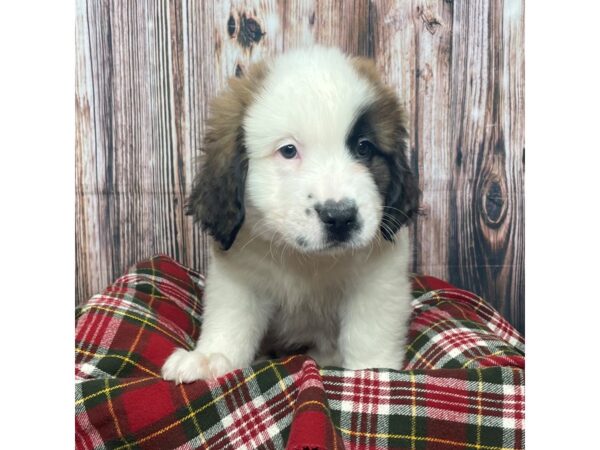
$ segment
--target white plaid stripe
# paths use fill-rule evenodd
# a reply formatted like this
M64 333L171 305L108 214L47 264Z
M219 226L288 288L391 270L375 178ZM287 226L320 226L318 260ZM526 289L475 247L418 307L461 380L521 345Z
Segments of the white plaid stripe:
M76 382L82 382L91 379L114 378L114 375L106 373L98 368L97 364L101 357L103 357L108 353L106 349L100 353L102 356L93 358L83 364L76 367Z
M101 345L108 348L120 325L120 321L128 318L132 320L147 321L154 323L154 327L157 327L172 334L191 348L195 343L192 338L179 327L163 316L158 316L155 310L135 303L127 298L112 297L108 295L99 296L82 308L82 315L79 321L86 327L93 326L84 323L86 317L85 313L96 308L106 311L108 317L114 319L115 323L111 323L108 332L103 336ZM125 294L129 297L133 294ZM104 340L110 340L106 344Z
M89 324L86 319L90 316L85 314L87 306L81 309L82 315L77 323L76 330L76 336L81 330L85 330L83 338L79 339L80 342L90 342L90 345L83 347L82 350L90 351L92 347L91 342L96 342L98 335L102 330L103 333L100 340L99 346L104 349L109 349L121 324L122 318L121 316L114 316L110 314L92 315ZM81 364L85 362L85 356L80 360ZM100 299L94 296L94 300L100 301ZM108 327L103 326L104 323L109 323ZM94 359L98 360L103 354ZM90 333L89 337L86 336Z
M330 401L339 403L342 410L353 411L352 406L355 400L372 407L380 408L380 411L386 411L383 407L387 405L389 410L389 405L393 397L399 394L393 392L390 383L390 372L386 371L379 372L368 370L363 370L359 371L344 371L352 374L344 377L342 383L335 379L331 379L326 375L323 382L324 387L332 392L339 392L340 400L332 398ZM376 395L373 388L368 388L369 382L374 383L378 383ZM323 371L324 373L330 375L336 369Z
M419 335L425 343L411 359L407 361L407 368L421 367L422 359L430 361L438 368L444 368L450 361L455 360L461 367L479 367L479 358L485 358L503 350L512 350L510 345L499 337L475 329L462 326L457 320L450 319L437 322L432 326L420 331Z
M462 423L477 424L477 415L472 412L452 412L453 408L459 410L473 403L473 395L478 392L481 384L481 392L485 394L498 394L498 398L486 398L481 410L485 425L502 428L505 419L512 419L512 428L519 424L515 416L524 414L522 400L517 400L514 395L506 397L502 395L507 386L513 382L513 369L501 368L504 384L491 383L485 380L481 382L448 377L437 377L420 373L414 374L416 385L416 396L418 400L430 399L436 388L442 398L434 402L435 406L427 406L417 405L416 410L417 416L442 418ZM389 414L412 416L412 408L409 401L412 397L410 386L410 372L387 371L383 372L360 371L351 378L344 377L342 383L337 380L343 376L343 371L328 369L322 371L331 409L344 413L357 412L378 415L378 433L383 433L379 425L385 426L386 422L381 420L381 416ZM390 397L396 401L404 401L406 404L399 405L389 401L389 412L368 410L367 405L376 403L368 396L357 394L357 386L364 386L367 375L363 372L371 372L372 377L382 379L381 374L386 373L390 381ZM339 387L343 389L341 397L356 399L349 406L338 400L330 399L340 396ZM523 386L512 386L515 391L523 391ZM348 414L341 414L347 420L351 419Z
M235 448L246 448L243 442L252 441L252 446L248 448L255 448L271 441L277 449L285 446L280 433L292 423L292 410L286 397L282 392L282 387L278 383L262 393L255 377L246 383L251 398L249 402L236 401L236 407L232 410L223 399L215 404L221 421L204 432L204 436L216 448L225 443L231 444ZM230 387L240 382L240 380L253 374L251 370L245 369L242 376L234 379L227 385L215 384L211 394L212 398L222 397L224 393L222 387ZM283 383L289 391L290 397L295 398L297 388L293 381L292 374L283 378ZM220 433L222 434L216 442L210 440ZM274 417L271 411L276 411L280 417ZM280 396L278 400L272 401L276 396ZM255 419L248 424L250 418Z
M196 437L180 446L177 447L173 450L192 450L197 449L202 447L203 443L203 441L199 438L201 437Z
M487 356L506 344L505 342L468 328L456 326L450 329L437 333L431 334L430 339L432 351L422 349L422 353L427 354L428 358L437 361L437 366L442 367L449 361L453 359L457 360L464 365L475 358ZM472 363L477 365L476 360Z
M524 353L524 346L523 339L517 331L494 309L482 299L474 294L456 289L450 291L441 289L434 291L428 292L424 297L429 294L429 299L438 296L443 299L445 294L451 295L453 300L457 297L474 306L477 313L484 321L487 327L497 335L500 339L504 340Z
M184 289L160 276L148 274L131 274L119 278L116 282L121 282L125 285L135 285L137 287L147 284L156 289L167 297L195 319L200 320L200 314L194 309L194 305L198 304L200 299ZM199 285L202 289L203 284Z
M82 385L75 385L75 415L78 426L84 429L86 434L84 440L82 436L76 436L76 442L78 450L103 450L106 448L100 435L95 427L91 423L84 404L82 403L76 403L83 398L82 389ZM85 444L85 441L91 441L93 446L91 448Z

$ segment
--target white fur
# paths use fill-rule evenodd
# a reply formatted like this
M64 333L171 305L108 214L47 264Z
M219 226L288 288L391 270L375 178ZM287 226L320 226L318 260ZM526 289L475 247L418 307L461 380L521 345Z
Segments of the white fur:
M207 275L204 318L201 336L194 351L177 350L165 363L162 374L165 379L186 382L217 377L231 370L249 365L256 359L260 344L267 332L282 348L302 344L312 345L309 353L321 365L335 365L353 369L381 367L401 369L410 311L410 284L407 276L409 247L407 228L401 228L394 244L384 240L379 233L383 202L370 171L351 157L345 146L345 138L359 109L370 102L375 94L371 85L358 75L346 57L337 50L316 47L287 53L274 61L257 99L247 111L244 127L249 163L246 185L246 219L232 247L227 252L214 248ZM328 250L324 229L313 208L315 202L344 198L355 200L362 227L346 244ZM291 143L299 149L299 158L286 160L277 152L277 148Z
M247 148L250 160L247 185L248 208L247 215L249 223L256 223L266 234L273 233L289 245L297 248L296 238L302 238L309 244L309 248L298 248L302 251L321 250L325 245L325 233L316 214L306 215L306 209L312 210L315 202L331 199L337 201L347 197L356 201L363 224L362 232L349 243L357 248L368 244L378 229L381 218L381 200L374 181L368 170L353 159L345 147L345 138L358 110L374 99L373 87L359 76L342 53L335 49L315 47L286 54L276 60L260 94L259 100L250 107L244 125ZM277 148L290 143L297 147L300 155L299 159L285 160L277 153Z

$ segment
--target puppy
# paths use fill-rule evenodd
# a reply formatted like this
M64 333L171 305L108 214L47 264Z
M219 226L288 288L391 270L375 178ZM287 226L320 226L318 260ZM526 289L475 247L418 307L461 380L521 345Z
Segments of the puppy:
M419 191L406 158L407 134L404 113L393 91L383 85L371 60L345 56L339 50L317 46L296 50L252 67L244 77L230 80L228 88L214 100L208 124L202 164L188 201L188 211L214 239L212 257L208 268L201 336L194 350L177 349L162 367L162 378L179 382L216 378L232 370L250 365L258 356L305 350L322 366L334 365L352 369L377 368L401 369L411 308L410 282L407 275L410 249L406 224L417 211Z

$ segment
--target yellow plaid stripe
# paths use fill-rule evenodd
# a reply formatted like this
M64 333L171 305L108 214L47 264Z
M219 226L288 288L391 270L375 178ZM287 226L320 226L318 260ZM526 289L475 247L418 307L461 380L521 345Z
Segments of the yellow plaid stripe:
M137 367L143 371L155 377L160 377L160 375L155 372L128 358L121 355L115 354L108 354L100 355L77 348L76 347L76 352L87 355L88 356L106 358L114 358L124 360L124 361Z
M108 408L114 424L118 435L120 439L127 443L121 448L131 448L131 446L124 437L120 427L118 418L114 411L108 383L110 379L105 379L105 387L104 391L107 399Z
M250 375L234 386L200 407L178 420L173 422L159 430L134 442L133 445L140 445L140 444L156 437L179 425L190 418L212 406L217 402L241 387L262 373L272 368L272 366L268 365ZM280 365L285 365L298 356L292 356L283 361L273 362L273 364ZM116 447L116 450L118 450L129 446L127 445Z
M75 405L78 405L96 397L102 395L106 394L120 388L124 388L128 386L138 384L142 382L155 379L154 377L150 377L146 378L136 379L130 382L124 383L120 383L115 385L96 392L78 400L75 403Z
M416 381L414 373L411 370L410 374L411 388L412 402L411 409L412 413L411 422L411 435L414 436L416 435L416 425L417 413L416 402L417 396ZM416 449L416 442L413 438L411 441L411 449Z
M278 379L278 383L281 388L281 390L285 396L290 408L294 409L294 400L290 397L288 389L285 385L285 384L282 377L273 361L271 361L269 365L270 368L272 368Z
M136 335L132 344L129 348L128 352L126 357L129 358L137 346L145 328L148 322L144 322L138 329ZM119 367L114 374L115 377L117 377L125 367L126 363L125 358ZM153 304L156 297L155 295L152 295L148 303L148 308L151 309ZM151 261L152 268L154 271L154 260Z
M184 384L179 384L180 391L185 402L187 410L191 413L192 411L191 403L187 394L185 390ZM192 420L196 431L201 438L202 442L206 447L207 441L197 420L194 414Z
M130 318L142 324L144 324L155 329L160 332L168 336L177 342L183 347L189 349L189 345L178 337L167 330L157 325L152 323L145 319L131 314L126 313L122 311L117 308L113 308L105 307L97 305L85 306L87 307L82 308L82 312L85 312L89 310L94 309L100 310L111 313Z
M353 436L359 436L372 438L395 439L404 439L413 441L432 442L453 446L472 449L472 448L486 450L514 450L514 448L501 447L469 443L424 436L405 435L399 434L375 433L360 432L338 427L335 427L345 434Z

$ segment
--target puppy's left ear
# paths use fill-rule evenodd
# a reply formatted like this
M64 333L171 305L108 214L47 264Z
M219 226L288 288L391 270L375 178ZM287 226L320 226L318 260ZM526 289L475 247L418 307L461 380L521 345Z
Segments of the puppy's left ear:
M417 180L410 168L407 157L408 137L406 114L393 90L384 85L373 60L363 57L354 57L351 61L359 74L370 82L375 89L376 99L371 108L366 112L367 120L377 132L378 139L384 150L383 155L389 174L389 179L385 190L383 215L380 230L384 238L389 241L393 241L395 235L399 229L410 221L415 215L420 213L419 208L420 193Z
M393 154L389 156L388 162L388 166L390 170L390 180L384 206L381 229L381 233L386 240L393 241L395 234L401 227L409 222L415 215L419 213L419 206L420 192L416 178L413 174L408 164L406 153L406 130L400 133L403 137L397 142L397 146Z
M243 78L233 78L229 80L228 88L215 98L211 104L204 143L199 169L194 179L191 192L186 205L186 214L193 215L195 221L200 222L203 229L213 236L223 250L228 250L232 245L244 221L245 215L244 195L248 163L244 140L243 121L247 109L259 89L266 74L266 65L261 63L253 66Z

